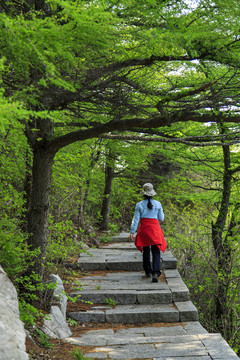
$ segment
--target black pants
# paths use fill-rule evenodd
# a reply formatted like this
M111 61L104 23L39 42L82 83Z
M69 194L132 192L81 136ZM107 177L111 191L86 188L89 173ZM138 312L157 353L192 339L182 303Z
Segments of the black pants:
M160 259L161 255L160 254L160 250L157 245L152 245L151 247L149 246L143 247L143 268L146 274L152 274L157 273L157 274L159 277L161 273L160 268ZM150 253L150 249L152 253L152 265L151 267Z

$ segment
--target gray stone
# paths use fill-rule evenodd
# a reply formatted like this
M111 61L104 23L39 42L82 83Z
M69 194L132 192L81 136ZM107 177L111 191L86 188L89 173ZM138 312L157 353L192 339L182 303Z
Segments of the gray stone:
M187 335L188 334L206 334L208 333L206 329L197 321L193 321L189 322L186 322L183 324L183 328Z
M79 294L81 296L77 301L81 302L82 300L85 301L89 301L93 303L103 303L108 302L106 301L110 299L117 303L118 304L127 304L131 303L133 304L137 302L137 292L134 290L130 291L130 290L94 290L84 291L83 289L83 291L76 293L71 293L70 295L74 297L75 296Z
M167 280L171 278L181 278L181 277L177 269L167 269L164 271L165 275L165 276Z
M130 242L130 233L125 232L127 233L125 233L123 232L118 235L114 236L111 237L112 242L113 241L120 242ZM124 244L120 244L121 246ZM135 245L132 243L131 243L131 244Z
M137 299L139 304L167 304L172 303L172 293L168 290L155 290L153 291L138 291L137 294Z
M199 345L201 343L197 337L198 336L168 336L160 337L156 335L149 336L145 336L142 334L135 334L134 336L133 332L130 337L128 334L111 337L108 340L107 345L120 345L141 344L157 344L161 342L164 343L183 344L191 342L198 341Z
M218 334L203 334L199 335L199 338L207 349L210 355L214 360L217 359L232 359L230 358L236 359L238 358L237 354L230 348L227 342L223 339L221 335L217 333Z
M170 287L170 289L172 292L172 301L174 302L178 302L189 301L190 299L190 295L189 291L186 287L180 288L182 287Z
M62 313L64 318L66 318L67 299L67 297L64 291L64 288L63 283L61 279L58 275L52 274L49 277L49 281L55 283L56 285L56 286L53 292L52 305L58 305Z
M102 337L94 336L90 336L84 337L84 336L80 338L78 337L74 338L70 338L64 339L68 342L74 345L87 346L103 346L107 345L108 339L106 336Z
M126 306L127 305L118 306L114 309L106 310L106 321L112 323L126 323L137 324L146 322L150 323L157 322L179 322L179 313L176 309L169 305L165 304L166 305L161 305L155 306L157 305Z
M179 320L180 322L189 321L197 321L198 319L198 311L191 301L186 301L184 302L175 302L175 304L179 311Z
M207 351L203 345L200 341L196 341L177 343L173 341L171 343L167 343L163 341L162 343L155 344L156 349L159 351L159 357L168 356L176 357L177 356L206 356L208 355ZM183 339L185 338L184 336Z
M175 277L173 278L166 278L167 283L170 288L173 287L171 288L178 287L183 288L187 288L183 280L181 279L183 278Z
M175 357L170 356L164 357L153 358L153 360L211 360L213 359L209 356L197 356L199 355L195 356L193 355L191 356L183 356L180 357L176 356L178 357L173 356Z
M100 359L104 359L108 358L108 355L106 353L102 352L98 352L96 353L89 353L85 354L85 357L88 358Z
M5 272L0 265L0 293L1 299L5 299L4 300L8 305L11 309L13 313L17 316L19 316L18 299L17 292L14 286L10 280L7 276Z
M182 326L178 324L167 323L166 326L161 326L157 327L153 326L134 328L126 329L121 329L117 331L116 330L116 335L126 335L130 337L133 335L138 334L143 334L144 337L161 336L170 336L175 335L173 336L182 335L186 335L186 333Z
M91 330L83 334L82 337L72 338L72 337L64 339L67 341L75 345L94 346L100 346L107 345L108 339L114 336L114 331L111 329L102 330L104 329L100 330Z
M29 358L26 352L25 345L25 339L26 337L24 329L23 324L19 319L17 315L13 312L11 307L15 308L12 304L9 306L5 299L0 298L0 359L5 360L16 360L14 359L22 360L26 360Z
M134 244L135 243L129 242L125 241L127 242L119 243L110 243L106 245L102 245L104 246L101 248L105 248L105 246L109 249L128 250L126 251L133 250L138 251Z
M43 328L42 327L43 332L50 336L50 337L55 338L63 339L72 335L71 331L65 320L65 318L62 313L59 307L57 306L52 306L50 312L50 313L44 321Z
M88 353L88 356L96 358L96 354L100 353L104 353L107 354L108 358L113 359L138 359L151 358L156 354L156 350L154 346L152 344L146 345L144 345L140 344L140 345L118 346L113 346L97 347L94 352Z
M135 250L131 250L127 251L118 249L109 249L106 247L99 249L91 249L91 255L84 253L80 254L80 257L77 262L79 267L84 271L97 270L123 270L136 271L142 269L142 256L140 252ZM165 252L162 257L165 270L166 268L176 269L177 262L176 258L168 251Z
M164 305L140 305L142 306L136 305L120 305L113 308L107 308L103 311L97 307L93 310L85 312L72 312L67 314L72 318L81 322L97 322L122 323L137 324L147 322L151 323L156 322L179 322L179 313L173 306L166 304Z
M0 265L0 360L28 360L29 358L26 352L25 343L26 336L23 324L19 317L18 301L17 292L15 288L10 280Z
M83 323L93 322L97 322L102 323L106 322L106 319L105 312L100 310L90 310L92 311L82 312L72 312L68 313L68 316L73 319Z
M168 335L165 333L163 337L160 332L164 328L152 327L140 327L138 328L121 329L115 332L111 329L105 330L95 330L86 332L81 338L75 338L66 339L73 344L85 346L96 346L90 356L96 358L107 357L110 359L148 359L153 357L157 360L175 359L183 360L187 359L196 360L218 360L216 359L229 360L239 359L233 352L228 351L229 347L219 334L193 335L187 335L177 334ZM220 349L214 355L214 352L218 347L220 343ZM180 325L176 326L177 330ZM212 352L211 357L208 355Z

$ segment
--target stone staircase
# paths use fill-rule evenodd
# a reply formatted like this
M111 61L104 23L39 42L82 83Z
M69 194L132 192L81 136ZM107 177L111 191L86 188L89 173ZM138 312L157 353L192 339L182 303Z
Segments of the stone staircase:
M163 270L159 283L152 283L150 278L145 277L142 268L142 255L129 240L129 234L121 234L117 237L113 237L114 242L99 249L90 249L91 255L84 253L80 256L77 266L84 272L91 271L91 276L87 275L81 278L82 291L74 291L69 295L74 296L80 295L80 300L89 301L96 305L88 311L69 312L68 316L82 323L105 323L109 325L107 329L87 331L81 338L68 338L67 340L76 345L84 346L85 356L95 359L145 359L168 360L231 360L239 358L219 334L209 334L198 321L198 311L190 300L189 290L183 281L177 269L177 259L167 250L162 256L162 266ZM125 328L113 330L110 324L126 324Z

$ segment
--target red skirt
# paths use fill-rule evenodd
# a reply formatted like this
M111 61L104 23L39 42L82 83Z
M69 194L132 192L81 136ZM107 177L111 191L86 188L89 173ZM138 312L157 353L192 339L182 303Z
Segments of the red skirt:
M164 253L167 247L167 244L162 230L157 219L142 218L140 221L140 225L135 239L135 245L139 251L143 252L143 247L147 246L156 245L157 245L160 250Z

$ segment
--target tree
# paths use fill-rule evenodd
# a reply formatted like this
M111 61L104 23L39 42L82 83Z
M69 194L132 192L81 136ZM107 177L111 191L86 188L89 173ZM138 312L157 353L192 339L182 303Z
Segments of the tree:
M201 308L207 305L209 309L208 314L204 311L203 321L209 320L208 329L221 332L226 340L239 345L236 335L239 329L239 301L238 297L239 283L239 173L239 145L231 146L222 139L222 146L212 146L204 147L196 143L192 147L184 145L178 145L172 146L165 150L164 154L173 161L177 161L182 171L180 175L176 174L172 182L168 181L162 192L165 200L173 203L173 208L169 206L174 213L174 207L180 208L176 219L177 225L172 225L173 220L167 227L171 233L171 226L174 236L178 233L178 243L182 241L181 235L187 241L183 241L183 249L178 254L179 260L183 262L183 271L190 278L189 285L193 287L193 282L197 281L192 296L198 298L200 293L203 297L207 294L201 294L201 290L207 288L208 300L201 304ZM208 125L208 135L213 134L226 135L233 131L233 127L223 123ZM192 131L196 132L196 124L194 128L182 129L189 140ZM183 220L183 227L186 233L181 234L181 216ZM198 267L194 276L189 274L194 271L194 265ZM168 186L171 190L175 186L175 193L168 192ZM198 127L200 137L204 127ZM239 125L234 127L235 132L239 131ZM198 226L198 232L190 229ZM194 225L196 213L198 223ZM199 270L205 266L207 270ZM196 280L198 272L200 280ZM178 133L182 134L179 126ZM212 281L212 287L208 286Z
M2 2L0 34L5 65L2 75L2 85L5 97L19 101L21 107L27 110L26 119L20 119L25 126L25 132L33 154L31 206L30 206L28 230L30 234L29 243L33 249L40 248L42 253L34 267L37 273L42 276L46 245L52 168L55 154L64 147L74 142L97 137L102 134L117 131L125 132L131 129L143 132L147 129L162 128L162 136L172 124L192 121L199 123L220 122L239 123L238 104L239 70L238 25L235 20L239 14L240 6L236 1L232 1L230 7L224 0L213 3L202 0L195 9L189 10L183 1L145 2L86 2L69 3L68 1L52 2L47 6L42 2L30 3L23 9L16 3ZM206 66L210 75L206 79L205 70ZM229 139L237 138L234 133ZM229 28L225 26L228 18ZM210 86L215 92L209 92ZM216 102L219 110L216 114ZM237 109L232 111L233 105Z

